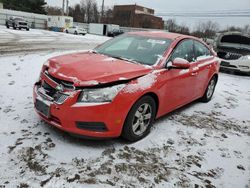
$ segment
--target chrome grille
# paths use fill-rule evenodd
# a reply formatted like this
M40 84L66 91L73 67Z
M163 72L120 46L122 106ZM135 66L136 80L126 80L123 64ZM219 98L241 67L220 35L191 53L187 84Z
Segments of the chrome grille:
M47 101L48 99L58 104L61 104L65 102L68 97L69 96L65 94L56 90L56 89L52 87L47 83L44 80L38 89L38 92L42 98L46 99Z
M74 82L71 82L63 80L56 78L49 74L49 73L47 70L43 73L50 78L50 79L59 84L63 85L64 88L70 90L74 90L75 88L74 84L72 83Z

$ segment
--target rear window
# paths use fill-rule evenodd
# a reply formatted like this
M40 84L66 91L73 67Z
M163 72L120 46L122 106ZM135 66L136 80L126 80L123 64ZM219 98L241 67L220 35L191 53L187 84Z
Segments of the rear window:
M212 55L210 50L203 44L197 41L194 41L195 53L195 57L197 60L205 58L211 57L211 55Z

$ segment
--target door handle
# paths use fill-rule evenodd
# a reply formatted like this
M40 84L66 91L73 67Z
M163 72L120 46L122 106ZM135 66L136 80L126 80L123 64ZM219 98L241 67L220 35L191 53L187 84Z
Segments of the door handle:
M197 76L198 74L198 72L193 72L192 71L191 76Z

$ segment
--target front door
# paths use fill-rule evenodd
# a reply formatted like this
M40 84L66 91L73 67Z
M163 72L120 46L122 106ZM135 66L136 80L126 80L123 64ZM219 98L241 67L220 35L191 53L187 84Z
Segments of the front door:
M190 68L188 69L171 69L165 72L165 75L163 75L164 88L165 92L164 91L165 96L163 97L167 100L164 101L166 109L166 113L186 104L190 102L195 98L196 94L196 87L195 87L197 76L199 69L196 62L194 62L194 55L193 40L187 39L189 40L184 40L179 43L173 51L173 52L168 62L169 63L175 59L176 58L181 58L185 59L190 62Z

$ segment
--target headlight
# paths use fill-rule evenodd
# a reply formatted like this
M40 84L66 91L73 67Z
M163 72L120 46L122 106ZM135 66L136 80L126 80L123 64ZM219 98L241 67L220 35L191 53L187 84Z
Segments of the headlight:
M125 87L125 84L120 84L122 85L118 85L110 87L94 89L86 89L82 91L78 99L78 102L84 102L89 103L94 102L92 103L107 102L111 102L119 92L120 91Z

